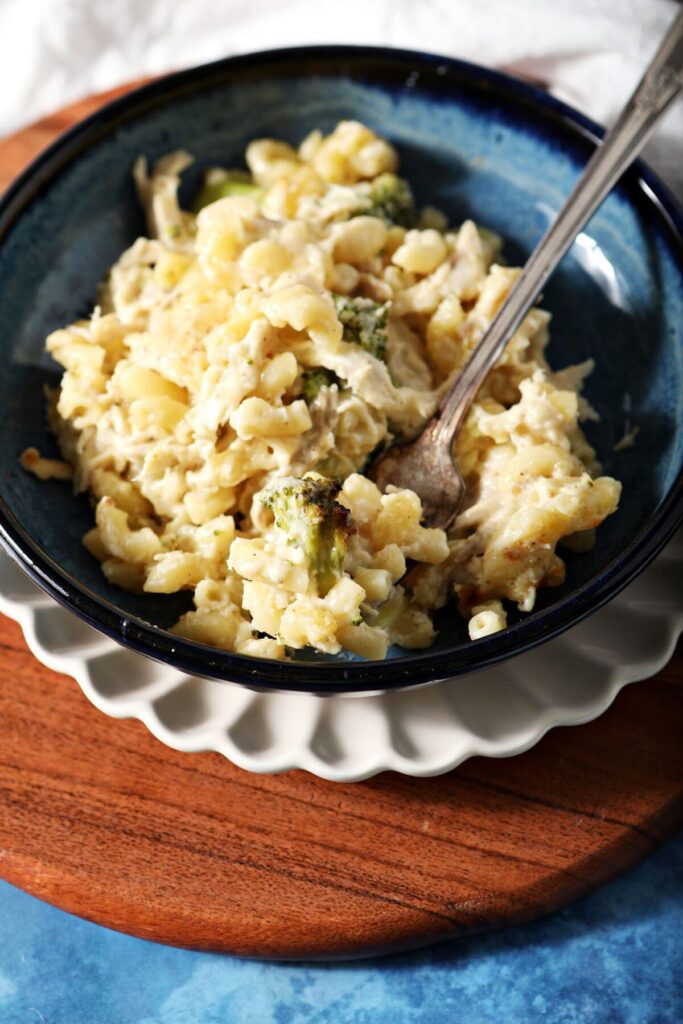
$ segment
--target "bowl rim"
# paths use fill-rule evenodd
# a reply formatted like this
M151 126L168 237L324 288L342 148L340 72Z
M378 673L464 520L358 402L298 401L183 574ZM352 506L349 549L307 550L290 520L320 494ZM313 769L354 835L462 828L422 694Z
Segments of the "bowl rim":
M245 685L258 691L312 692L321 694L373 692L417 686L484 668L521 653L567 630L610 600L656 556L683 517L683 468L660 505L625 548L595 577L554 604L496 634L464 644L449 653L431 651L378 661L297 662L275 661L223 651L183 639L140 618L124 614L114 602L97 595L56 562L22 527L1 495L0 500L0 545L43 590L98 630L128 648L187 673ZM440 82L460 83L531 109L537 123L560 122L564 130L594 145L605 131L589 118L534 85L466 61L427 52L381 46L315 45L264 50L233 56L166 75L110 101L59 136L24 168L0 197L0 245L21 213L44 187L89 146L114 131L119 124L213 81L229 81L231 72L266 65L273 74L284 64L319 65L309 73L335 77L350 76L350 66L342 71L340 62L361 63L369 59L396 68L400 65L441 75ZM683 265L683 212L667 186L643 161L637 159L620 180L634 186L651 213L665 222L672 252L679 248L679 265Z

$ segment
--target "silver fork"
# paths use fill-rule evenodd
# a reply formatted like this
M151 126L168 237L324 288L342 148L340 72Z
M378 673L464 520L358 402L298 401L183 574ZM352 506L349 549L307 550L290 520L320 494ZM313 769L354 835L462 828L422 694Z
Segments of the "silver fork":
M615 124L591 158L577 184L527 262L517 282L458 377L442 399L437 413L412 443L389 448L375 460L368 474L383 489L390 484L414 490L422 500L424 524L446 529L454 519L465 495L465 485L453 455L454 439L487 374L501 355L511 336L535 301L540 291L559 261L623 172L639 153L660 118L677 97L683 86L683 10L674 20L656 54Z

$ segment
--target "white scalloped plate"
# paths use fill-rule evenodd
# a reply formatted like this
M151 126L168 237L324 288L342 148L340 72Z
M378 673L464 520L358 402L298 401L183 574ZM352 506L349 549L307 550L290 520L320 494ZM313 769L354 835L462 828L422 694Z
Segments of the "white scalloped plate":
M668 661L683 625L683 530L650 567L608 605L560 637L504 663L478 672L411 690L369 696L256 693L230 683L188 676L121 647L48 598L6 555L0 555L0 611L19 622L31 651L47 667L74 677L93 704L111 717L140 719L162 743L184 752L215 750L248 771L271 774L299 767L330 781L357 781L388 769L416 777L447 772L472 755L507 757L532 747L552 726L584 723L602 714L625 684L652 676Z

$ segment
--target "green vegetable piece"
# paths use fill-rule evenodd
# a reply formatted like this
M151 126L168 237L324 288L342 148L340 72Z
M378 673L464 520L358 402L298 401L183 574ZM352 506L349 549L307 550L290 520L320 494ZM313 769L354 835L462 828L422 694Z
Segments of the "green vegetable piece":
M311 369L304 371L302 375L302 394L305 401L309 406L323 387L330 387L334 384L339 384L339 379L333 371L323 367L315 367Z
M368 298L334 295L333 299L338 317L343 326L343 341L360 345L368 353L381 360L386 360L387 348L387 323L389 311L389 303L379 304Z
M414 227L416 220L415 202L412 191L408 182L392 173L387 172L378 176L372 183L369 195L369 207L358 212L366 215L375 216L382 219L389 225L397 225L407 228Z
M255 184L251 176L248 172L239 169L227 170L212 168L207 174L203 185L196 196L192 206L193 213L197 213L203 208L222 198L231 196L244 195L251 196L257 203L261 202L264 192L263 188Z
M308 558L317 583L319 593L324 596L339 578L343 570L347 538L352 530L350 510L336 500L342 486L338 480L288 477L276 481L260 497L262 504L273 512L276 527L285 533L289 543L302 549Z
M315 468L317 472L326 477L333 479L343 480L350 473L343 470L339 462L334 455L330 455L320 461Z
M377 614L373 621L372 625L382 628L389 628L396 619L403 607L403 596L401 588L393 587L386 601L380 606Z

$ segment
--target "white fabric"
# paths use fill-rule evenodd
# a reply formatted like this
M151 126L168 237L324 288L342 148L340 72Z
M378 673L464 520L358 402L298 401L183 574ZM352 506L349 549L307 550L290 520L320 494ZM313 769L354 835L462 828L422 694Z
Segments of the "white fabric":
M136 77L209 61L229 54L303 43L342 42L385 44L444 53L543 80L553 92L601 122L609 123L623 104L679 7L674 0L0 0L0 133L8 132L92 91L100 91ZM683 104L679 104L660 127L645 156L683 197Z

